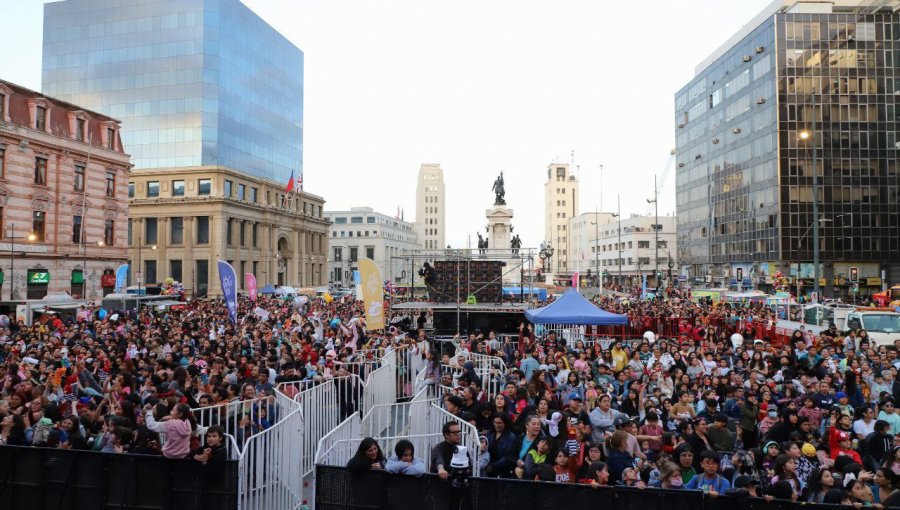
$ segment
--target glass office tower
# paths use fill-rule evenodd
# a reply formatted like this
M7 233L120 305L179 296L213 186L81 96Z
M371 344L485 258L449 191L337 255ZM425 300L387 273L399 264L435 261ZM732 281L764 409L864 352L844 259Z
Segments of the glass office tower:
M42 92L122 120L122 140L137 169L214 165L226 166L251 175L286 182L292 170L298 175L302 172L303 53L238 0L69 0L45 5Z
M890 282L900 281L900 233L898 195L900 188L896 98L900 91L900 76L893 67L900 62L900 16L889 11L870 12L862 6L832 11L830 5L795 2L764 16L735 42L725 46L699 67L695 78L675 95L677 168L678 249L683 275L711 284L738 287L772 287L775 271L790 277L804 292L813 286L813 249L820 250L820 270L826 295L848 296L853 286L849 279L850 266L860 269L860 295L880 290L882 270ZM818 175L818 227L813 214L813 175ZM819 228L820 246L813 246L813 228ZM813 134L808 141L800 137L803 131ZM817 146L815 170L812 146Z

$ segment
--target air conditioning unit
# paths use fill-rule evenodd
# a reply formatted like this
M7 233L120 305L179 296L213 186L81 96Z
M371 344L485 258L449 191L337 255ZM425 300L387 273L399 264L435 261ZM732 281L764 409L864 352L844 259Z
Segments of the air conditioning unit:
M748 55L746 55L742 57L742 61L746 63L746 62L750 62L752 60L752 56Z
M850 41L855 41L855 36L852 34L851 34L847 36L847 40Z
M766 101L766 99L762 97L761 97L756 100L756 104L761 105L759 104L764 104Z
M896 149L900 149L900 142L895 142L895 147Z
M736 127L732 129L732 133L737 134L741 133L741 128L737 127Z
M717 144L719 143L719 139L718 138L714 138L713 140L712 138L712 144Z
M683 124L678 124L678 128L681 129L679 128L684 128L685 125L682 123Z
M699 160L701 157L700 153L699 155L698 153L695 157L695 160Z
M900 90L896 90L894 93L894 95L900 96Z
M682 168L686 165L683 163L679 163L678 166L680 168ZM900 143L899 141L898 143Z
M755 48L755 52L758 54L763 52L765 50L764 46L759 46Z

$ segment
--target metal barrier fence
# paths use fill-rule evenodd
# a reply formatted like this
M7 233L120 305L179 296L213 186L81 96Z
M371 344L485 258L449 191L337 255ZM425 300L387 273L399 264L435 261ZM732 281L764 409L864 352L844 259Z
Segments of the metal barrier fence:
M286 416L291 409L278 409L276 397L261 397L256 399L231 402L225 404L192 409L194 415L199 426L208 427L215 425L223 426L226 433L233 436L238 447L242 448L245 442L254 434L262 430L264 419L270 424L277 422L281 416Z
M345 464L355 453L355 449L351 452L334 447L339 443L350 441L355 439L357 440L367 435L362 433L362 427L360 418L358 413L354 413L331 431L320 439L317 446L315 460L315 464L334 465L340 465L341 461Z
M366 380L363 409L367 412L377 406L382 406L393 404L397 401L397 379L396 374L397 360L395 351L390 351L382 359L382 367L372 372ZM388 415L377 415L378 421L369 421L370 432L377 436L384 434L390 424Z
M324 436L341 422L337 391L333 379L298 394L295 399L300 405L303 421L300 439L299 450L295 450L295 455L298 454L301 462L301 476L305 476L313 471L316 449L320 438Z
M240 455L238 484L239 500L239 510L262 510L274 508L294 509L302 503L301 491L303 474L302 465L304 441L304 422L301 409L297 408L271 427L249 438Z
M228 460L224 465L213 468L191 460L172 460L157 456L129 454L115 454L78 450L29 447L0 446L0 501L7 509L105 510L111 508L135 508L169 510L233 509L237 508L238 462Z
M416 477L389 474L381 471L372 471L361 474L351 474L343 467L317 466L316 510L353 510L361 508L387 510L495 510L501 509L574 510L716 510L837 510L844 507L838 505L816 504L779 500L768 502L760 498L725 495L711 496L701 491L653 489L638 489L623 487L593 487L589 485L473 477L456 489L450 481L440 480L435 474Z

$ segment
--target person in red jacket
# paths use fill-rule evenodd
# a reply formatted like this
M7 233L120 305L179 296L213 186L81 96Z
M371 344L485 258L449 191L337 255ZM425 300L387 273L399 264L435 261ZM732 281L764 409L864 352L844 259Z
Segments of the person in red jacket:
M852 437L850 433L843 431L836 432L838 443L838 447L831 450L831 459L836 459L840 456L847 456L853 459L853 461L859 464L863 464L860 456L852 447Z
M843 433L852 436L850 427L852 422L851 417L845 414L838 414L834 426L828 428L827 431L828 443L829 451L833 453L835 451L839 448L840 439L840 434Z

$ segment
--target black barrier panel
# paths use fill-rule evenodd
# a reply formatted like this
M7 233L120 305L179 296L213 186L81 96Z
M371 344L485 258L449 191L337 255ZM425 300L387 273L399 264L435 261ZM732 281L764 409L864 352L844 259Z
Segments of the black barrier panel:
M227 461L222 470L213 470L191 460L171 460L156 456L121 454L107 454L89 451L1 446L0 452L0 508L71 510L99 510L111 508L154 510L167 510L236 509L238 467L236 461Z
M615 488L606 487L596 488L586 485L537 482L502 479L470 478L464 488L454 489L449 482L430 474L420 478L376 472L351 474L341 467L316 466L316 510L495 510L516 509L555 510L562 508L569 510L830 510L841 508L837 505L810 504L779 500L767 502L759 498L721 496L711 497L699 491L678 490Z

